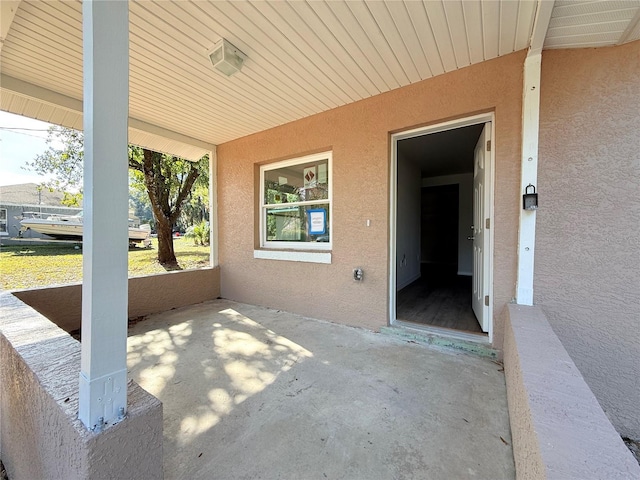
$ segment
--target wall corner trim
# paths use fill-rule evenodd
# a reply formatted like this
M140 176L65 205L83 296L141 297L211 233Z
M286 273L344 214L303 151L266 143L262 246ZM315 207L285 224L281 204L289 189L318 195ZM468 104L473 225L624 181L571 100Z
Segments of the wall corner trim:
M527 56L524 63L522 130L521 177L521 194L525 193L528 184L537 186L539 127L541 65L541 54ZM516 295L517 303L523 305L533 305L534 260L535 256L536 211L519 209L517 288Z

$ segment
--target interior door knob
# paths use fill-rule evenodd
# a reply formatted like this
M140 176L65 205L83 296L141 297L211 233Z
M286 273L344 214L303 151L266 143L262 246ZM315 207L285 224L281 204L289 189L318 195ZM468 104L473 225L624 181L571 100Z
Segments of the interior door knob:
M475 239L475 236L469 236L468 235L467 240L471 240L471 241Z

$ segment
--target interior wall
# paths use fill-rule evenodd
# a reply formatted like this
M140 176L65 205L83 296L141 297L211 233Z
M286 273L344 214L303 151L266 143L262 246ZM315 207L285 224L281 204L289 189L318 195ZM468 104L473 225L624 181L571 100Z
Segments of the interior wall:
M640 92L640 40L626 45L611 48L544 51L542 62L542 73L538 188L540 203L537 217L534 301L543 308L553 328L619 432L636 439L640 438L640 332L639 323L640 299Z
M401 289L420 278L420 224L421 206L420 202L421 186L421 175L420 168L400 155L398 155L397 178L398 185L397 194L397 215L396 219L397 229L396 254L397 290Z
M459 193L457 184L431 187L421 187L421 216L420 221L421 231L420 254L422 263L446 266L448 272L452 274L454 267L457 271L458 259L458 223L459 208L458 201Z
M472 242L466 239L472 234L473 216L473 173L461 174L422 178L422 187L457 184L459 193L458 235L458 275L473 276L473 246Z
M389 203L391 133L483 112L495 112L496 148L495 252L494 293L495 345L501 345L499 313L515 294L517 230L520 199L519 193L521 129L522 77L525 51L509 55L458 70L230 142L218 146L219 257L221 270L221 296L239 301L267 306L342 323L376 329L388 324L389 286ZM333 151L333 173L332 264L321 264L255 259L258 201L257 165L325 150ZM364 269L364 281L353 281L352 269L358 266Z

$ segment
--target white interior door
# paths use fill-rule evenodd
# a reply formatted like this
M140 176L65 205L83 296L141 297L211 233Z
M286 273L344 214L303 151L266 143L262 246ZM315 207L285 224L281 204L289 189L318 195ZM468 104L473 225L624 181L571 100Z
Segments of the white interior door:
M489 196L488 188L489 170L489 141L491 137L491 123L487 122L476 145L474 153L473 212L473 258L472 307L481 327L484 332L488 332L489 328L489 261L489 236L486 230L488 219L487 211Z

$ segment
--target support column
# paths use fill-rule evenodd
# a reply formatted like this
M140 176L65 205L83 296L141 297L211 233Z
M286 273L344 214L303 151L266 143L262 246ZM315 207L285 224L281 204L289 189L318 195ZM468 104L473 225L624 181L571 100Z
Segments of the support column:
M214 267L217 266L219 261L218 256L218 213L217 190L217 154L216 147L214 146L209 155L209 187L210 229L210 266Z
M127 382L126 353L128 289L127 271L128 263L128 162L127 139L128 99L128 30L128 2L115 2L107 0L83 0L84 110L84 214L83 237L82 344L79 401L79 418L88 429L102 428L116 422L127 411Z
M541 53L537 53L526 58L524 65L523 117L522 132L521 188L520 195L524 194L527 185L537 186L538 146L540 88ZM517 295L516 300L519 305L533 305L533 287L535 242L536 210L524 210L520 204L520 214L518 248Z

